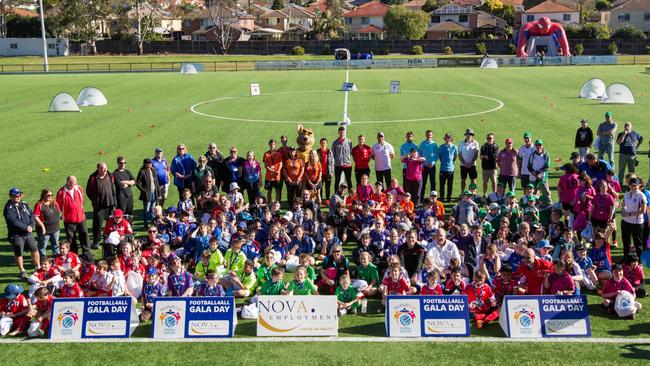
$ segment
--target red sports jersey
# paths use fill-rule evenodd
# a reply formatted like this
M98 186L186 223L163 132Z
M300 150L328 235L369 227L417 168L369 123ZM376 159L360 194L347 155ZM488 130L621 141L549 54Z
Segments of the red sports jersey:
M466 286L464 282L461 280L459 284L455 285L453 280L451 279L450 279L446 281L445 286L445 293L448 294L462 294L465 290Z
M430 295L428 296L435 295L442 295L442 288L440 284L436 284L435 288L430 288L428 285L423 287L422 288L420 294L423 295Z
M490 299L494 297L494 295L490 287L485 283L480 286L476 287L473 283L466 287L464 293L468 296L468 300L469 304L475 303L476 307L472 308L470 306L470 312L487 312L491 307L491 301Z
M91 265L82 265L81 269L80 270L80 279L78 282L81 287L88 287L90 281L92 277L96 270L96 266L93 264L89 264Z
M389 276L382 281L383 285L387 287L389 295L405 295L410 291L410 287L405 279L400 277L399 281L393 281Z
M83 293L81 290L80 286L76 282L71 286L66 285L62 286L60 296L62 298L76 298L83 297Z
M513 277L518 277L525 276L527 283L527 295L541 295L545 274L545 273L554 271L552 262L538 258L537 260L536 258L532 270L527 264L522 262L517 271L513 273Z
M0 304L0 310L3 312L14 314L24 311L29 307L29 303L27 298L23 294L19 294L16 298L12 299L2 299L2 302Z
M74 268L81 263L80 262L78 255L73 252L69 252L66 256L60 255L56 258L55 263L56 267L62 267L66 270L68 270Z
M60 274L58 270L57 271L54 267L50 267L50 268L47 272L41 268L41 269L37 270L32 276L35 276L40 281L45 281L49 279L57 276Z
M121 237L122 236L130 234L134 234L130 224L126 219L122 219L120 223L116 223L112 217L107 220L107 221L103 231L105 235L109 235L112 232L117 231Z
M45 316L49 316L50 310L52 306L53 299L54 299L52 295L48 295L45 300L37 300L35 304L35 305L37 311Z
M493 283L495 287L494 291L497 298L501 299L507 295L511 295L514 293L514 289L517 285L517 281L512 278L506 283L503 278L499 275L494 279Z

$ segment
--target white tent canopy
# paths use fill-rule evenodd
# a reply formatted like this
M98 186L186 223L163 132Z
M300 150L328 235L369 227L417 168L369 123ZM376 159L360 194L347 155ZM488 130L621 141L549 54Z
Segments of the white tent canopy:
M49 107L49 112L81 112L76 102L73 97L69 94L65 93L58 93L52 100Z
M107 100L103 93L98 89L94 87L89 86L82 89L79 93L77 100L77 104L80 106L102 106L108 104Z
M602 99L607 98L606 92L606 88L605 84L602 79L594 78L596 79L591 79L584 83L579 93L579 98L592 99Z
M606 93L606 97L602 99L602 103L611 104L635 104L635 99L633 94L631 90L625 84L619 83L615 83L608 86L605 92Z
M498 68L498 64L496 60L492 58L484 58L481 64L480 68L485 69L494 69Z
M194 64L188 63L183 63L180 72L180 74L186 75L191 74L197 74L198 72Z

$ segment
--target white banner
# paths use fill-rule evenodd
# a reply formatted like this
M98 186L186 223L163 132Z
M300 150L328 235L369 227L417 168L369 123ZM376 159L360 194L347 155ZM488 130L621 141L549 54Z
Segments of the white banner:
M84 310L84 303L83 299L78 301L62 302L54 302L52 309L51 324L50 339L78 339L82 338Z
M421 337L421 322L420 301L418 298L408 299L399 297L401 298L392 299L388 303L386 310L388 333L389 337Z
M158 339L183 339L185 334L186 314L186 301L182 300L171 301L157 302L154 311L151 321L157 323L153 330L153 338Z
M338 318L336 296L258 296L258 304L259 314L257 324L257 336L338 336Z
M508 337L515 338L542 338L542 330L539 305L539 301L535 298L528 298L516 299L516 297L509 297L504 300L501 310L499 322L502 328Z

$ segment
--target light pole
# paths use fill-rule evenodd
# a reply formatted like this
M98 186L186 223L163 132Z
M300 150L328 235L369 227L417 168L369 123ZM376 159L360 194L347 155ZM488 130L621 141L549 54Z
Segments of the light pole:
M44 66L44 70L45 72L49 72L49 68L47 50L47 44L45 28L44 17L44 13L42 0L38 0L41 26L42 40L43 48Z

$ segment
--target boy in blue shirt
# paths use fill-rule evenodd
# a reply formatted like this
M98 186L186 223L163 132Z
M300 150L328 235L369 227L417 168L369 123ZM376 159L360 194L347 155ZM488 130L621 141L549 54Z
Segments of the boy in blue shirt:
M438 153L439 151L440 169L439 178L440 190L440 199L445 200L445 183L447 186L447 190L446 201L449 202L451 201L453 182L454 172L454 164L458 156L458 148L452 143L453 137L449 132L444 136L445 143L439 146Z

